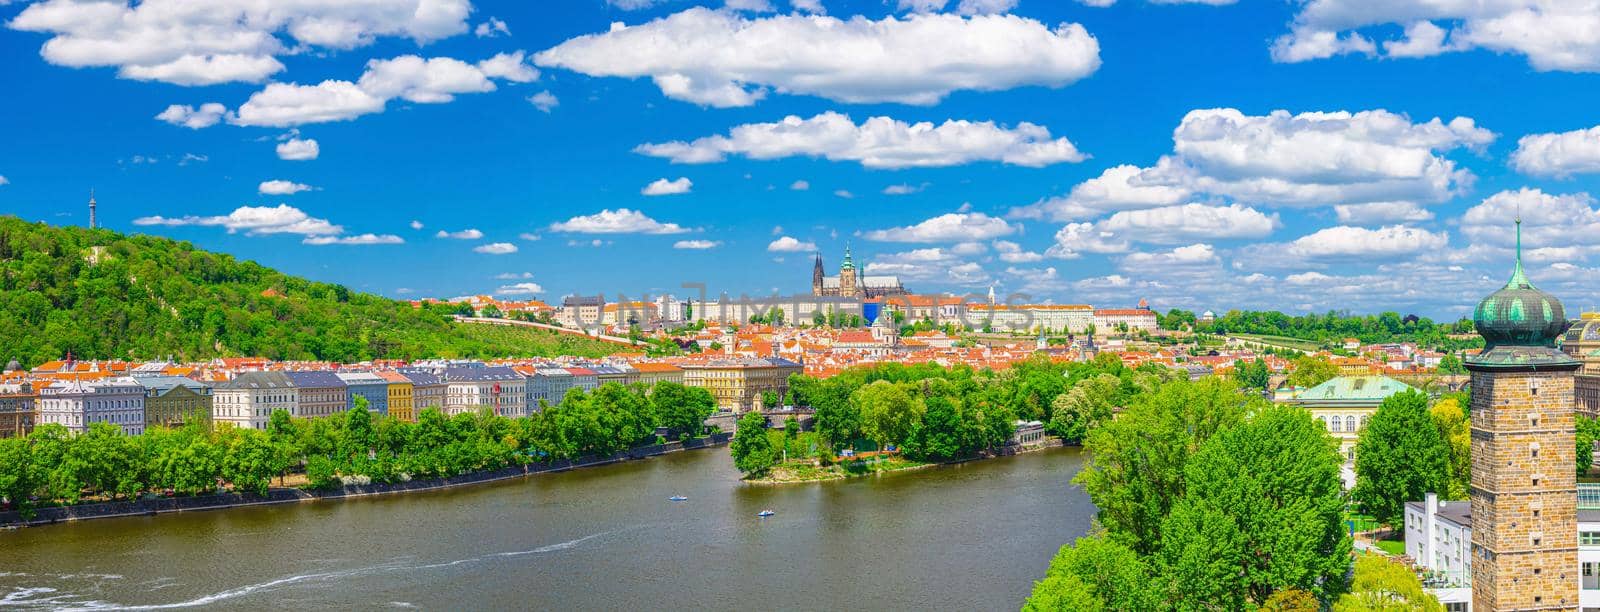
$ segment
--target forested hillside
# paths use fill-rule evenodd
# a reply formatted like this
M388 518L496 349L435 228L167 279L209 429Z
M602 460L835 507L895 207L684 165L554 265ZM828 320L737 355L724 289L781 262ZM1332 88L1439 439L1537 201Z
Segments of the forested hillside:
M12 216L0 216L0 362L14 357L27 367L71 353L78 358L157 358L199 359L220 356L259 356L277 359L320 359L350 362L378 358L472 357L567 354L596 356L615 351L614 346L581 338L528 329L467 330L450 321L446 307L414 308L408 303L290 276L251 262L196 249L191 244L158 237L30 223Z

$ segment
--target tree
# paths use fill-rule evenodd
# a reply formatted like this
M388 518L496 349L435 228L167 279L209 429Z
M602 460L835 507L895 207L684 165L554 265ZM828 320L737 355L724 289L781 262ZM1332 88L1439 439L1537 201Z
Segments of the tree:
M1448 354L1441 358L1437 369L1440 373L1450 375L1464 375L1467 373L1465 368L1461 359L1453 354Z
M1094 377L1080 380L1067 392L1057 396L1052 402L1051 419L1047 426L1049 432L1070 441L1083 441L1090 429L1111 418L1121 391L1121 378L1110 374L1101 374Z
M38 487L38 483L34 481L35 473L31 464L31 450L29 441L23 437L0 438L0 499L6 502L14 509L23 505Z
M1270 381L1270 372L1264 361L1258 357L1253 362L1235 361L1232 377L1242 387L1252 389L1265 389Z
M1085 489L1098 509L1097 518L1111 537L1145 556L1161 548L1163 522L1173 504L1185 494L1185 467L1192 455L1215 434L1242 421L1247 412L1265 403L1261 398L1244 396L1232 382L1213 377L1193 382L1181 379L1161 385L1157 390L1137 396L1120 416L1089 432L1084 446L1090 461L1072 481Z
M704 423L716 410L715 398L706 389L699 387L688 387L679 383L668 381L655 383L650 393L650 401L661 426L692 436L699 435L704 428Z
M926 411L917 427L906 442L906 453L913 457L935 461L946 461L971 455L983 446L981 423L966 416L958 399L935 394L925 400Z
M1134 551L1099 534L1079 538L1075 543L1062 547L1052 560L1044 580L1037 583L1022 610L1052 611L1061 610L1154 610L1162 608L1162 595L1148 566Z
M272 476L282 472L281 455L264 432L252 429L237 429L231 437L222 466L222 477L232 483L236 490L265 494Z
M1356 485L1350 496L1360 511L1387 525L1397 527L1402 524L1404 503L1423 498L1426 493L1447 491L1451 480L1450 451L1433 422L1427 407L1427 396L1419 391L1412 390L1392 395L1384 400L1365 428L1356 446Z
M1321 604L1314 595L1307 591L1291 587L1277 591L1260 606L1260 612L1320 612L1322 608Z
M1426 592L1416 574L1405 566L1373 553L1365 553L1357 556L1351 590L1339 598L1332 607L1333 612L1442 612L1444 608L1433 595Z
M1592 465L1595 441L1600 440L1600 419L1580 414L1576 416L1576 464L1577 472L1581 475L1586 475Z
M1430 410L1430 416L1449 452L1449 477L1447 489L1441 492L1447 499L1458 500L1467 498L1470 482L1471 458L1471 439L1470 426L1466 413L1458 403L1457 398L1447 397L1436 402Z
M757 411L749 411L737 421L737 432L729 446L736 467L748 478L758 477L764 474L776 464L777 456L767 432L766 418Z
M1337 376L1338 368L1325 358L1309 355L1305 355L1295 359L1292 363L1286 382L1291 386L1303 388L1313 387Z
M881 380L859 388L850 395L850 402L855 405L862 417L862 432L881 448L892 445L903 444L920 421L926 408L922 399L900 385Z
M1249 419L1208 439L1185 467L1185 491L1163 523L1158 562L1162 575L1181 591L1183 598L1220 609L1246 609L1266 602L1277 590L1290 587L1307 590L1324 602L1343 592L1352 544L1343 524L1345 505L1340 474L1341 459L1334 442L1303 408L1278 405L1259 409Z

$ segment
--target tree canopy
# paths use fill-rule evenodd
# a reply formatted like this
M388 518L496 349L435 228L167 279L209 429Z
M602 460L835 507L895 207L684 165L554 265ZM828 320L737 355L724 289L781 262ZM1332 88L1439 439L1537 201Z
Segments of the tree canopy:
M1452 480L1451 452L1429 412L1428 397L1420 391L1411 390L1392 395L1385 399L1364 429L1356 446L1356 484L1350 495L1358 509L1382 523L1393 526L1402 525L1404 502L1423 499L1426 493L1449 493Z

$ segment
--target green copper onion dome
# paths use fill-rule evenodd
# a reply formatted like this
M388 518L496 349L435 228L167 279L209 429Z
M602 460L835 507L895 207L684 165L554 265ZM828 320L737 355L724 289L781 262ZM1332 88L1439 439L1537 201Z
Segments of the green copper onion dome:
M1492 360L1496 357L1510 357L1514 347L1553 347L1556 341L1569 326L1562 304L1557 298L1534 287L1526 277L1520 258L1521 251L1520 218L1517 223L1517 257L1512 277L1504 287L1483 299L1475 309L1473 319L1478 333L1485 339L1486 347L1479 360ZM1518 353L1529 353L1516 360L1521 361L1535 353L1543 355L1544 351L1514 351Z

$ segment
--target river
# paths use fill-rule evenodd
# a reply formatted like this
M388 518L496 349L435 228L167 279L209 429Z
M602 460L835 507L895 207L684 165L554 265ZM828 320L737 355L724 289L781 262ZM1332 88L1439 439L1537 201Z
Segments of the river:
M897 610L902 609L1016 610L1059 546L1087 532L1095 510L1085 494L1068 482L1083 464L1078 450L1065 449L832 483L761 486L739 483L725 447L459 489L383 497L91 521L0 532L0 608L140 608L193 607L321 609L390 607L569 610L689 609ZM765 508L777 513L768 519L755 516Z

